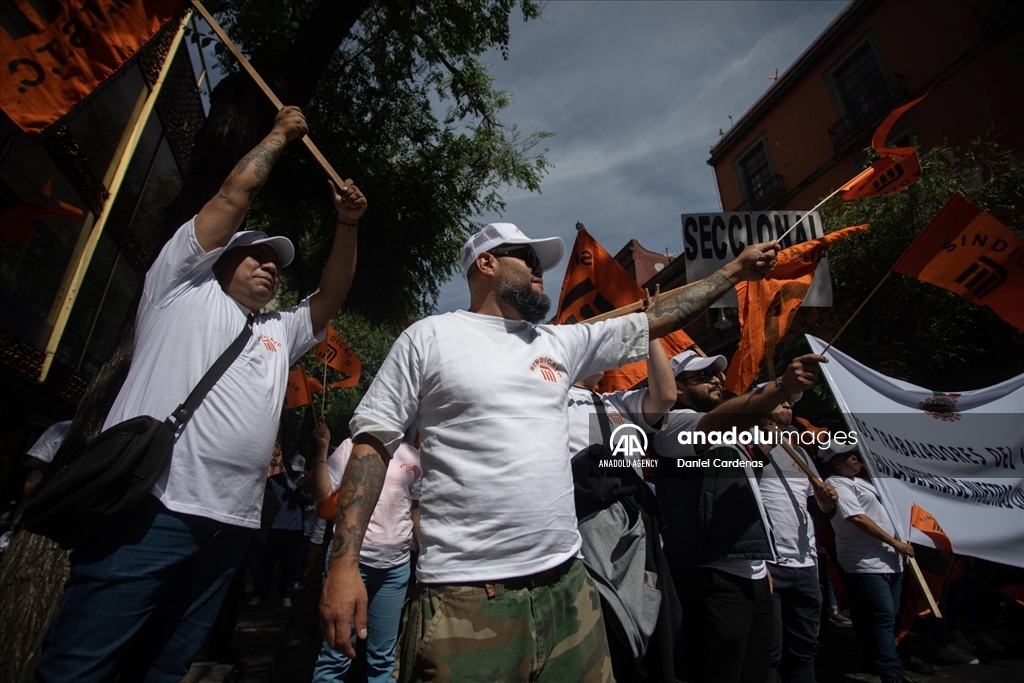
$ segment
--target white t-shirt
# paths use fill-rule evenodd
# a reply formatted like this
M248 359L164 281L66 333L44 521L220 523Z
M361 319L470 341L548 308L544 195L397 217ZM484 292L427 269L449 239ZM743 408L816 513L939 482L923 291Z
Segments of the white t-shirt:
M403 442L396 450L388 466L380 496L369 521L360 551L359 563L378 569L388 569L408 562L413 538L413 524L411 514L411 503L420 499L422 474L418 450ZM332 492L338 490L352 450L352 439L347 439L328 457L327 464Z
M692 444L679 444L678 434L684 431L696 432L697 426L706 413L699 412L688 408L672 410L666 417L662 428L655 437L654 444L658 453L663 456L675 458L693 458L702 457L697 454ZM755 580L764 578L767 574L767 566L765 560L723 559L700 565L703 567L714 568L739 577ZM758 506L764 527L769 537L769 542L774 551L774 543L772 537L772 530L758 486L753 468L743 468Z
M597 414L591 390L575 387L570 388L568 400L569 452L570 458L594 443L600 443L602 439L598 423L591 417ZM648 434L654 434L657 430L646 423L643 417L643 402L648 390L642 389L607 393L600 396L608 417L611 429L619 425L629 423L635 424Z
M635 314L590 325L541 325L460 311L423 319L402 332L355 413L350 424L352 435L372 434L393 451L401 443L405 429L415 419L419 427L423 473L420 533L425 547L416 567L419 580L429 583L483 581L523 576L553 568L575 555L582 544L576 525L568 447L567 398L570 385L591 374L645 358L648 353L647 315Z
M838 560L844 571L851 573L896 573L902 571L902 559L900 554L889 545L854 526L846 518L863 513L894 538L898 538L896 530L884 508L872 483L860 478L851 478L835 475L827 478L839 495L836 515L831 521L835 532Z
M267 470L283 405L289 366L322 337L313 335L307 298L296 307L257 316L247 346L211 389L175 443L170 466L151 491L168 509L245 527L258 528ZM104 429L136 416L146 415L163 420L181 404L215 361L242 330L249 310L222 290L211 269L224 249L205 252L195 238L193 218L173 235L148 272L136 320L135 351L129 373L104 424Z
M794 568L815 566L817 557L813 524L807 508L807 498L813 495L813 487L809 479L799 468L782 446L777 446L770 451L771 462L766 462L759 483L759 489L767 514L770 519L775 540L778 557L774 564ZM794 444L793 448L806 464L809 460L800 447Z
M52 462L53 458L63 441L71 424L71 420L57 422L47 428L26 454L39 460L46 463Z

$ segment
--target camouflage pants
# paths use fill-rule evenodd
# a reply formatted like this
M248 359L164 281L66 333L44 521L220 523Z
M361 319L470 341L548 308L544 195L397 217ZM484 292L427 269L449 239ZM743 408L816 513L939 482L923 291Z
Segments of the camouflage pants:
M400 655L399 680L405 683L416 681L501 683L520 681L559 683L613 681L612 670L598 592L580 560L574 560L570 569L551 585L511 590L498 583L484 586L450 585L420 585L409 604Z

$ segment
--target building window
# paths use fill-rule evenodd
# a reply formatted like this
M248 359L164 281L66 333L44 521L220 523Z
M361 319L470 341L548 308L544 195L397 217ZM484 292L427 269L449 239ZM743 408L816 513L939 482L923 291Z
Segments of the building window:
M865 41L832 75L846 111L850 112L856 110L865 111L870 108L870 100L875 91L881 86L885 79L878 61L875 57L871 44Z
M767 208L784 193L781 176L775 174L767 151L766 132L762 135L737 156L733 163L744 199L735 211L749 211Z

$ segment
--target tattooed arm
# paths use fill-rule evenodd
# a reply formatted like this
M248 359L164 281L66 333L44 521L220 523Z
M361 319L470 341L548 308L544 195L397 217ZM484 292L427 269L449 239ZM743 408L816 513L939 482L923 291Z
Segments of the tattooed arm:
M350 639L353 618L358 638L367 638L367 594L359 570L359 554L364 534L379 497L391 456L381 442L375 438L364 434L356 437L351 455L340 488L335 530L328 574L325 580L320 605L322 630L329 645L352 659L356 655Z
M195 233L200 246L207 252L226 245L230 238L238 229L251 203L265 182L271 170L287 143L307 133L305 118L297 107L284 107L276 116L274 126L270 134L239 161L224 182L217 193L200 211L195 220Z
M768 242L749 246L733 261L706 278L675 291L661 294L659 298L646 312L649 322L650 335L652 339L659 338L681 328L695 319L739 282L763 279L769 275L774 267L778 243Z

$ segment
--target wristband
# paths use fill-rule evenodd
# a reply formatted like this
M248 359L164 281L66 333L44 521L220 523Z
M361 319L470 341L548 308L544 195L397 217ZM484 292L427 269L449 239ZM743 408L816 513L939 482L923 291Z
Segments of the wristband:
M782 382L781 377L775 377L774 384L777 390L782 394L788 398L788 394L784 390L782 386Z

